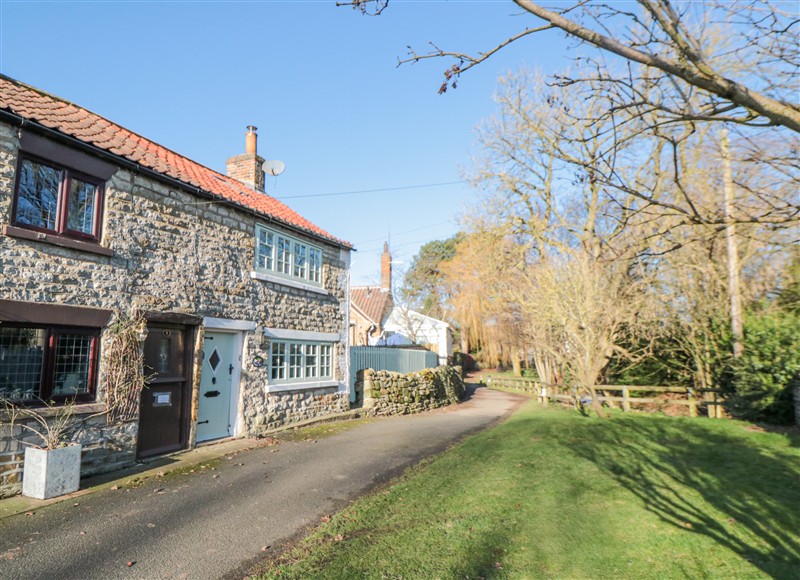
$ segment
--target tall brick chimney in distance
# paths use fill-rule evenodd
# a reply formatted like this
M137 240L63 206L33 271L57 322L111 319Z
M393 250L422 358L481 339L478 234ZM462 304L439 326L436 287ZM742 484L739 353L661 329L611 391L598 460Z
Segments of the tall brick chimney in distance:
M242 154L231 157L227 159L226 168L227 175L258 191L265 192L265 175L262 166L265 160L257 154L257 128L254 126L248 126L246 136L246 152Z
M381 258L381 288L382 290L391 292L392 273L391 260L391 255L389 252L388 242L384 242L384 249Z

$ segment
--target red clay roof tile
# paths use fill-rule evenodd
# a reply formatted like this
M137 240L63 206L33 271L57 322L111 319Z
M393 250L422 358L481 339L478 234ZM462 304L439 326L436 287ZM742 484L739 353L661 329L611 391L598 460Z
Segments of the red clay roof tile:
M391 307L392 298L389 292L378 287L366 286L368 287L351 287L351 301L358 309L362 311L371 322L378 325L382 325L384 321L384 317L387 316Z
M0 108L26 119L80 140L88 144L180 181L193 188L197 188L269 218L275 219L320 238L351 248L351 244L335 237L318 227L278 200L263 193L253 191L237 181L176 153L87 110L0 74Z

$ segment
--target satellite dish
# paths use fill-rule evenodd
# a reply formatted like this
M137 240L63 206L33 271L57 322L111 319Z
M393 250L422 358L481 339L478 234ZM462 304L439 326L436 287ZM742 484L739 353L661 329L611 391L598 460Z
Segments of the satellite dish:
M268 160L263 163L262 167L265 173L272 176L277 176L281 174L285 169L285 165L282 161L276 160Z

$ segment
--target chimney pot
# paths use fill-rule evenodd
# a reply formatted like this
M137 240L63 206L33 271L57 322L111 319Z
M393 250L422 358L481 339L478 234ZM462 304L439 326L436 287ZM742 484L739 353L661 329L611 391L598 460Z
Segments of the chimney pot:
M250 153L254 154L257 153L257 127L250 125L247 126L246 141L246 153Z
M381 259L381 286L382 290L391 292L392 275L391 256L389 249L388 242L384 242L384 250Z

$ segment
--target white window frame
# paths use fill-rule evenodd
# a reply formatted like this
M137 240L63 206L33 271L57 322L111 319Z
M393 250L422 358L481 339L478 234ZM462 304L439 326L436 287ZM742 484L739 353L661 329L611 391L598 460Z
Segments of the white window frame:
M322 252L320 249L313 247L309 247L308 256L308 279L311 284L321 284L322 258Z
M257 223L255 231L255 273L279 277L291 281L297 281L311 286L322 287L322 252L321 248L311 245L304 241L284 234ZM256 274L253 278L261 278Z
M275 233L265 228L257 228L256 233L256 269L263 271L273 271L275 268Z
M270 342L269 361L270 365L269 374L271 385L290 385L294 384L328 382L334 381L333 353L335 343L329 342L277 339L272 338ZM276 369L275 364L279 359L283 365ZM312 370L309 365L309 360L313 357L314 361Z

